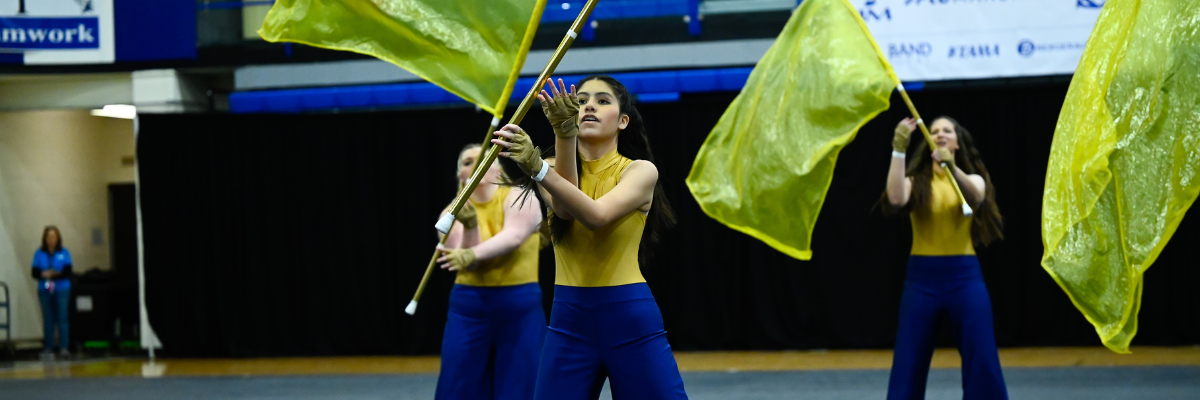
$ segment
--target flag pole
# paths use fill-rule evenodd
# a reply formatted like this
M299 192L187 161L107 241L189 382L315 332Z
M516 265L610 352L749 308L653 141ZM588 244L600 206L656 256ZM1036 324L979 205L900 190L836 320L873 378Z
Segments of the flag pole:
M937 149L936 145L932 140L930 132L922 119L906 91L902 83L897 85L898 90L910 111L915 118L917 123L929 146L932 152ZM965 216L973 216L973 210L968 204L956 179L950 179L953 187L961 203L962 211ZM944 168L948 167L947 163L943 162L940 164ZM953 176L953 171L948 172Z
M588 0L542 71L517 109L516 113L509 120L509 124L519 124L532 106L538 94L581 31L595 7L598 0ZM440 243L444 243L457 214L480 182L484 174L498 157L500 146L491 146L468 181L464 189L458 194L447 213L440 218L435 227L440 232L444 235ZM439 252L435 250L424 276L405 312L412 316L415 312L417 305L433 269Z
M848 1L842 1L848 11L853 15L859 26L867 37L875 50L881 62L891 78L896 83L896 87L917 123L932 151L936 150L936 146L932 140L930 132L921 117L902 84L891 69L890 64L878 45L875 41L873 36L857 11ZM955 179L950 180L960 201L963 214L966 216L973 216L973 210L968 204L963 195L960 187ZM947 167L947 163L941 163L943 168Z
M405 310L407 314L411 315L415 314L417 301L424 290L429 278L434 270L440 251L437 251L448 241L449 233L443 234L433 255L430 260L414 297ZM489 147L491 137L493 137L492 133L496 131L501 120L499 117L493 117L488 130L487 135L481 147L481 152ZM482 164L481 159L477 159L473 171L478 171Z

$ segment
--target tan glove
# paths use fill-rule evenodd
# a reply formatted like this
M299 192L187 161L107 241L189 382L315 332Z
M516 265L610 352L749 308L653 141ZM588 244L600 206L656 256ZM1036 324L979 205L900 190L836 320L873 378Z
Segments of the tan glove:
M468 199L455 217L460 222L461 222L466 229L472 229L478 226L477 214L476 209L472 202Z
M956 167L954 156L947 148L937 148L934 152L934 158L940 163L946 164L945 168L949 171L955 171Z
M898 152L906 152L910 142L912 131L913 130L902 122L895 128L893 140L893 149Z
M472 248L458 249L447 249L438 247L443 254L436 262L441 263L441 268L453 271L457 271L465 269L469 270L474 268L472 266L476 261L476 255Z
M577 121L575 117L572 117L571 119L564 121L553 129L556 137L568 139L576 137L579 133Z
M543 161L541 157L540 149L534 146L529 136L523 131L513 134L513 138L506 150L508 157L514 161L527 175L531 176L537 174L541 170Z
M576 120L579 110L579 104L577 99L573 93L568 93L564 86L561 91L553 87L553 83L551 82L552 89L554 89L554 96L546 101L541 101L541 106L557 137L564 138L571 138L578 135L578 128Z

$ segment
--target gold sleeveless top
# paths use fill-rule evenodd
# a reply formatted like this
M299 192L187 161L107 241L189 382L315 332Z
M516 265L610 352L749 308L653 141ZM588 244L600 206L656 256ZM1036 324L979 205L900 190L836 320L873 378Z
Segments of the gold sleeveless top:
M487 260L480 261L474 271L459 270L454 283L463 285L488 287L521 285L538 281L538 267L540 238L537 234L533 234L515 250L507 254ZM481 244L501 231L504 225L504 201L512 188L503 186L498 188L490 200L482 203L471 202L476 207Z
M628 214L594 231L589 230L577 221L572 220L568 231L561 240L554 243L556 266L556 285L581 287L594 287L615 286L646 282L639 270L638 254L647 216L637 209ZM582 160L582 173L579 178L580 190L593 199L597 199L612 190L619 182L622 174L634 161L621 155L614 149L596 161Z
M935 170L931 182L931 196L926 207L912 210L910 214L913 231L912 255L940 256L955 255L975 255L971 233L972 218L963 215L960 202L949 176L945 171L939 172Z

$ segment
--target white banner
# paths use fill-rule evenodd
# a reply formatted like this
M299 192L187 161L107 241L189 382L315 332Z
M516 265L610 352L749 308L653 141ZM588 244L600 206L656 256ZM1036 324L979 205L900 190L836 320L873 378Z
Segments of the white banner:
M900 79L904 81L924 81L1073 74L1105 0L852 0L884 54L888 57Z
M115 58L113 0L0 0L0 52L23 54L24 64L79 64L112 63Z

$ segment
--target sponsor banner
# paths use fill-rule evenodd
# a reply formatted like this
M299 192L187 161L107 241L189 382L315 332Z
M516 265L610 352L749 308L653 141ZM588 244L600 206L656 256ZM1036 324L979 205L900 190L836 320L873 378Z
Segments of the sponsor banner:
M99 49L99 40L94 36L99 27L98 18L6 18L0 21L0 49L39 50L74 49Z
M883 52L892 64L898 76L905 81L922 81L1073 74L1103 4L1104 0L852 0Z
M0 0L0 52L19 55L24 64L79 64L112 63L115 58L113 0Z

